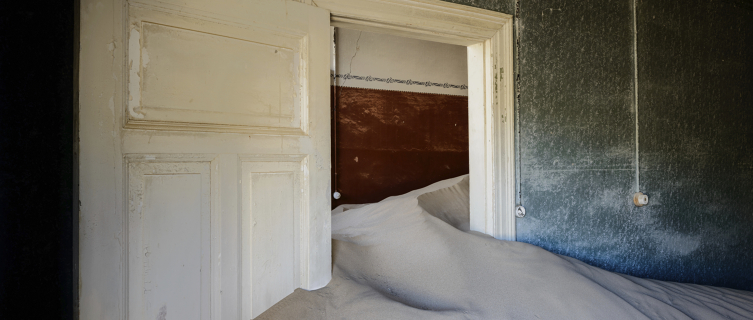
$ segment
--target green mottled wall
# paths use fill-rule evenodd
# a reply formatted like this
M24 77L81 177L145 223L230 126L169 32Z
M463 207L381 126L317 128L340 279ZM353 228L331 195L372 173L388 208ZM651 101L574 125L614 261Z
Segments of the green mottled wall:
M645 250L635 271L627 268L626 272L665 279L703 283L753 290L753 0L698 1L640 0L637 7L638 37L638 62L641 189L651 196L652 204L637 211L638 216L648 223L642 246Z
M753 290L753 69L751 63L753 52L753 0L635 0L568 0L468 1L453 2L516 15L516 66L519 95L517 103L519 202L527 208L527 216L517 221L518 240L535 244L557 253L571 256L608 270L657 279L706 284ZM636 188L635 157L635 57L638 61L638 107L640 190L649 195L651 204L638 209L631 202ZM637 49L634 45L634 22L637 29Z
M458 4L470 6L509 14L514 14L514 12L516 1L514 0L443 0L445 1Z
M520 96L519 115L520 203L527 208L527 216L517 221L518 240L535 244L557 253L574 257L609 270L627 272L638 267L636 257L642 257L646 247L643 225L631 200L635 184L634 155L634 122L632 5L630 1L523 1L520 6Z

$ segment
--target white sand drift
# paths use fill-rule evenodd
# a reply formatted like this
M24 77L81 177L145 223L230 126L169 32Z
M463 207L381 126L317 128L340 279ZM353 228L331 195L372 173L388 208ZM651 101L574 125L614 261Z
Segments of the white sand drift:
M468 176L461 176L373 204L340 206L332 212L333 264L333 280L323 289L309 292L298 289L256 319L753 319L753 292L706 286L648 280L605 271L574 259L554 254L536 246L518 242L501 241L468 230Z

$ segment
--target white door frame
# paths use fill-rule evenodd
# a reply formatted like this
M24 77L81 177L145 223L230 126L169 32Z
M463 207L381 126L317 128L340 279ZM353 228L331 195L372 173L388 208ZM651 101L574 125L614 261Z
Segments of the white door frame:
M312 5L331 10L331 26L466 46L468 50L469 120L470 210L471 230L482 232L503 240L516 240L515 216L514 113L513 56L512 15L505 14L436 0L313 0Z

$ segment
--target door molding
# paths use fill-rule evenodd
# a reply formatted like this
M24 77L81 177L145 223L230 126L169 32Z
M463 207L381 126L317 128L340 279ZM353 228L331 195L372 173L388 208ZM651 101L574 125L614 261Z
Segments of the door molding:
M297 288L312 290L324 287L331 279L329 92L329 12L314 6L286 0L212 1L204 0L82 0L80 35L80 112L78 116L80 143L79 263L81 276L78 283L81 319L130 319L155 318L164 305L169 318L187 312L201 319L249 319ZM253 247L243 239L261 235L271 228L253 232L253 222L279 227L285 233L268 233L287 252L275 261L275 252L257 250L253 260L245 249ZM277 96L248 98L257 93L246 90L250 83L268 84L266 80L279 70L277 81L283 85ZM241 117L256 114L262 104L269 107L267 114L292 117L288 124L273 121L249 123ZM257 270L268 270L259 261L279 262L282 271L269 276ZM153 289L174 285L176 299L191 295L183 304L167 299L173 292ZM254 209L258 217L275 217L264 221L250 221L240 211ZM261 75L255 83L230 71L244 70L247 64L250 70L240 75ZM162 243L162 251L147 251L143 244ZM187 261L184 274L169 263ZM295 193L299 201L276 201L291 193ZM231 95L213 96L216 88L230 90ZM242 182L243 166L254 175L245 176L255 181ZM188 243L179 251L168 239ZM271 214L277 210L288 213L283 219ZM226 54L210 48L220 42ZM173 276L150 282L160 274ZM217 74L230 75L217 82ZM228 63L210 64L219 58ZM252 276L266 277L254 283ZM249 205L242 200L261 200ZM285 83L293 87L285 94ZM287 103L294 111L282 109Z
M219 189L218 178L218 154L123 154L123 160L125 201L123 211L122 233L125 237L122 254L126 262L123 266L123 288L125 318L146 318L142 312L144 302L140 293L154 289L145 287L145 275L149 272L132 272L144 268L148 265L146 256L142 254L140 249L144 246L142 236L146 233L147 223L143 221L144 188L143 183L146 177L167 177L183 175L195 175L201 177L202 200L201 210L201 231L198 235L201 239L201 268L210 270L201 276L201 286L211 288L202 293L200 310L202 318L209 318L210 310L219 310L222 296L219 284L221 277L220 268L212 267L221 261L217 257L221 244L219 223L221 211L218 205Z
M516 240L515 217L514 115L513 53L512 16L506 14L435 0L315 0L312 4L330 11L332 26L466 46L468 51L470 196L470 218L471 230L482 232L503 240Z

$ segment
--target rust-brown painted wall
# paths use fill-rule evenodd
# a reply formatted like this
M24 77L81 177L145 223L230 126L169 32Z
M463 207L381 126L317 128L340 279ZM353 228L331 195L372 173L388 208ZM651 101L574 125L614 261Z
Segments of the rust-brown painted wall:
M404 193L430 184L434 182L468 173L468 98L460 96L342 87L336 87L331 95L337 111L333 123L337 126L332 143L336 153L333 159L333 174L337 173L335 190L343 194L339 200L333 200L333 208L339 205L377 202L387 197Z

